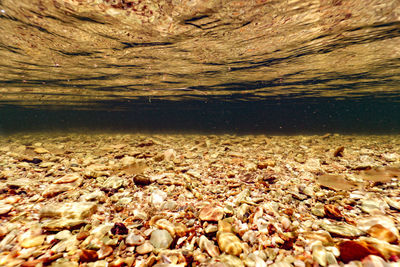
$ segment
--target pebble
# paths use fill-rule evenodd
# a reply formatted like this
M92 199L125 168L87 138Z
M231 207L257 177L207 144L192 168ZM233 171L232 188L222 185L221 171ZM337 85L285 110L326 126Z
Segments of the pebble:
M0 204L0 215L4 215L8 213L13 209L13 205L5 204Z
M225 264L225 266L230 267L244 267L244 265L242 261L238 257L231 255L227 254L223 254L218 257L218 260Z
M114 235L126 235L128 234L128 230L126 226L122 223L116 222L110 230L110 232Z
M108 178L103 182L102 187L105 188L117 189L121 187L122 187L123 183L124 183L124 179L119 177L113 176L112 176Z
M342 213L341 212L337 206L332 204L327 204L325 205L324 206L324 212L326 217L337 220L341 220L343 217Z
M156 229L158 230L154 230L151 234L150 241L152 245L156 248L160 248L165 249L169 248L173 240L172 236L170 234L167 230L162 230Z
M98 202L104 202L106 196L104 192L99 190L97 190L91 193L82 195L80 198L81 201L84 202L89 202L93 201Z
M394 199L386 197L384 198L387 203L392 209L396 209L396 210L400 211L400 201L398 201Z
M341 260L346 263L353 261L361 260L369 255L373 255L382 256L382 254L377 250L369 245L365 242L361 241L354 241L350 240L348 241L344 241L339 244L340 256Z
M167 193L163 191L159 190L155 190L151 195L150 198L150 202L151 202L153 206L158 208L161 207L162 203L164 202L167 197Z
M34 151L35 153L40 154L45 154L50 152L48 150L44 148L38 147L39 148L35 148Z
M398 237L391 231L380 224L376 224L370 227L367 231L367 233L371 236L380 240L387 241L385 242L392 243L396 243L398 239Z
M145 241L141 246L140 244L137 248L136 246L136 252L141 255L149 253L153 251L154 250L154 246L148 241Z
M242 244L239 238L234 234L230 232L223 232L219 231L218 233L217 231L217 240L220 250L228 254L237 256L241 254L243 250Z
M82 249L80 252L79 256L79 260L82 262L92 262L97 260L98 258L97 252L94 250Z
M389 267L391 266L380 257L375 255L370 255L362 259L362 261L363 267ZM397 264L392 266L399 266L399 264L394 263Z
M222 219L224 215L224 211L223 208L213 205L209 205L202 208L201 209L199 215L199 219L203 221L218 221Z
M362 200L361 201L361 210L367 213L372 214L377 214L381 213L383 214L386 212L384 211L387 206L386 202L376 199L364 199Z
M56 220L52 220L44 222L43 221L42 227L44 230L53 231L60 231L66 229L72 229L74 228L82 225L85 224L85 221L78 219L54 219Z
M211 257L216 257L220 255L220 252L217 246L211 241L206 237L202 235L201 237L200 235L199 241L198 241L200 249L207 252Z
M365 232L361 230L356 227L349 224L332 224L322 223L321 226L323 229L334 235L342 237L356 237L361 236L365 234Z
M61 240L65 240L73 237L72 233L68 230L64 230L62 231L61 231L56 234L55 233L54 239Z
M218 226L214 224L209 224L209 226L208 224L204 230L205 233L207 234L217 232L218 228Z
M79 179L81 179L81 176L77 173L69 173L71 174L67 174L60 178L54 181L53 183L56 184L70 183L74 182Z
M333 175L325 174L323 175L322 175L317 178L317 182L324 187L337 191L338 190L351 191L356 189L357 188L357 184L353 182L346 180L344 175Z
M21 247L26 248L30 248L39 246L43 244L46 237L46 235L38 235L40 236L30 237L29 237L25 239L20 243Z
M50 198L55 196L61 193L74 189L76 187L66 184L52 184L49 186L43 191L42 196L46 198Z
M171 148L171 149L166 150L164 153L164 158L166 161L170 161L175 159L177 156L177 154L175 150Z
M327 265L327 258L326 251L321 241L317 241L312 247L312 255L314 260L320 264L318 265L325 266Z
M314 215L318 217L325 217L325 208L324 204L320 203L316 203L314 206L313 208L312 206L311 213Z
M142 245L145 241L144 237L142 235L133 233L129 233L125 240L125 243L128 245L133 246L137 246Z
M133 180L136 185L149 185L153 182L151 178L151 177L145 175L139 174L133 176Z
M64 203L57 203L45 206L40 210L40 218L59 218L64 217L62 218L77 219L84 219L90 216L96 212L97 208L97 204L92 202L66 202Z

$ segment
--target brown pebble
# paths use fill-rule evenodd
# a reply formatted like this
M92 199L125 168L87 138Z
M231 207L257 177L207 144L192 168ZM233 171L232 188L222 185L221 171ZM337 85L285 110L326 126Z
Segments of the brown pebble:
M391 231L380 224L376 224L369 228L368 233L369 234L373 237L390 243L396 243L397 239L397 236Z
M373 247L367 243L362 241L356 241L348 240L350 241L345 241L340 243L339 245L340 257L344 263L347 263L351 261L361 260L369 255L376 255L382 257L383 257L381 253Z
M90 234L88 231L81 231L83 232L79 232L76 237L77 240L80 241L81 241L87 238Z
M200 220L205 221L218 221L222 219L224 215L224 212L222 208L214 205L210 205L203 207L200 211L199 216Z
M335 150L333 154L334 157L343 157L344 147L345 146L341 146L336 149Z
M344 217L343 216L341 212L338 208L338 207L332 204L326 204L328 205L324 205L325 216L331 219L340 220Z
M138 174L140 175L135 175L133 178L134 183L137 185L148 185L152 183L151 179L150 178L150 177L144 175Z
M94 250L90 250L82 249L79 256L80 256L80 261L83 262L92 262L98 260L98 255L96 251Z

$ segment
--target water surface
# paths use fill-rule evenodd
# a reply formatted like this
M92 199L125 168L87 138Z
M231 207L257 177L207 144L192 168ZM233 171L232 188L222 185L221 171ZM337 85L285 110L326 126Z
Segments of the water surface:
M7 131L20 129L80 127L99 128L154 129L244 131L280 131L284 129L295 131L396 131L400 129L399 114L400 84L400 4L398 0L347 1L341 0L272 1L196 0L169 1L141 0L32 0L1 0L0 8L0 127Z

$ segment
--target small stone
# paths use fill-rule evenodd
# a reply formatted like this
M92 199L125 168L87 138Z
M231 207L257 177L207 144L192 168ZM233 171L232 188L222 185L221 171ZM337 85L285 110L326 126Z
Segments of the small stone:
M45 235L38 235L40 236L30 237L29 237L23 240L20 245L24 248L29 248L36 247L42 245L46 237Z
M220 250L228 254L238 256L243 250L242 244L239 238L234 234L230 232L218 232L217 235L217 240Z
M361 230L356 227L349 224L345 224L341 225L337 224L328 224L325 223L321 224L321 227L330 233L337 236L344 237L357 237L365 234L365 232Z
M334 254L334 253L327 251L326 253L326 257L327 265L329 266L333 265L337 265L338 263L335 255Z
M374 184L386 183L391 182L392 178L396 178L400 176L400 169L392 167L388 166L384 167L375 168L367 170L361 172L359 176L366 181L371 182Z
M139 175L134 175L133 180L136 185L148 185L152 183L152 181L150 177L146 175L138 174Z
M206 237L202 235L198 241L200 249L207 252L211 257L216 257L220 255L220 253L218 247L211 241Z
M125 243L128 245L133 246L137 246L142 245L145 241L144 237L142 235L133 233L129 233L125 240Z
M387 204L393 209L400 210L400 201L398 201L394 199L387 197L384 198Z
M71 183L81 178L81 176L77 173L69 173L71 174L67 174L62 177L58 179L53 182L55 184Z
M186 225L182 223L179 222L174 224L175 232L177 236L181 237L185 236L188 231L188 229Z
M170 234L167 230L157 230L159 229L155 230L151 233L150 241L152 245L156 248L160 248L167 249L171 244L173 240L172 236Z
M373 254L376 255L381 256L386 259L389 259L389 257L394 256L400 257L400 246L396 245L389 244L388 242L374 238L370 237L361 237L359 242L363 242L365 243L370 247L376 250L380 253L379 255L375 253Z
M48 217L55 218L59 218L61 217L73 219L83 219L88 217L92 215L97 209L96 203L88 202L68 202L64 203L60 203L50 204L44 207L40 211L40 218L44 218Z
M339 244L340 256L341 260L346 263L351 262L349 261L361 260L367 256L370 255L374 255L381 256L383 257L381 253L377 250L365 242L361 241L354 241L350 240L348 241L344 241Z
M218 257L218 260L224 263L224 266L229 267L244 267L244 265L240 258L237 257L232 255L223 254Z
M88 202L93 201L100 202L105 200L106 196L104 192L99 190L97 190L89 194L82 195L80 198L80 200L84 202Z
M343 157L344 147L345 146L341 146L337 148L336 148L333 154L334 157Z
M385 213L384 211L387 206L386 202L382 201L384 200L372 199L363 199L361 203L361 210L365 212L370 214Z
M43 190L42 196L46 198L50 198L55 196L61 193L74 189L75 187L72 186L67 184L52 184L46 188L44 192Z
M321 168L321 164L320 159L316 158L308 158L304 164L304 169L311 172L316 172L320 170Z
M316 203L316 204L313 208L312 206L311 213L314 215L318 217L325 217L325 208L323 204L321 203Z
M264 260L264 259L254 253L250 253L243 261L245 265L246 266L263 267L267 267L267 263Z
M85 224L85 221L77 219L68 219L62 218L64 219L59 219L53 220L43 223L42 227L44 230L53 231L60 231L66 229L72 229L74 228L82 225Z
M260 169L265 169L269 166L267 161L261 161L257 163L257 168Z
M113 228L114 224L110 223L106 223L99 225L90 231L90 234L99 239L103 238L106 235L108 235L109 231Z
M396 243L398 239L398 237L391 231L380 224L376 224L369 228L367 232L367 233L373 237L378 239L381 240L385 241L389 243Z
M97 260L98 260L98 256L96 251L94 250L82 249L80 253L79 254L79 258L81 262L93 262Z
M174 224L173 224L169 221L165 219L160 219L156 221L155 225L160 229L164 229L168 231L172 237L175 237L175 228Z
M99 258L100 260L105 258L111 255L113 252L114 251L112 247L107 245L102 245L100 249L97 252L98 256L98 260Z
M113 235L126 235L128 234L128 230L124 224L122 223L115 223L113 227L110 229L112 230L110 230Z
M199 219L203 221L218 221L222 219L224 215L224 213L223 208L217 206L213 206L209 205L210 206L206 206L201 209L199 215Z
M320 264L318 265L325 266L327 265L326 251L321 242L320 241L318 242L312 246L312 252L313 260L314 260Z
M12 180L8 179L6 183L7 187L10 188L14 189L21 188L25 188L33 185L33 183L31 179L23 178L17 178L19 179Z
M313 188L314 187L308 186L304 188L302 192L306 195L310 197L314 197L315 196L315 192Z
M91 233L87 231L83 231L81 232L80 232L76 235L76 239L79 241L85 240L90 234Z
M45 154L50 152L48 150L44 148L38 147L39 148L35 148L34 151L35 153L40 154Z
M60 240L65 240L71 238L72 236L71 232L68 230L64 230L59 232L54 236L55 239Z
M232 227L232 220L230 218L226 218L223 220L218 221L218 228L217 226L218 232L233 232Z
M329 233L324 231L321 231L317 232L306 232L301 235L303 235L305 239L312 240L321 241L323 246L329 246L334 244L334 240L333 239Z
M291 222L289 218L284 216L281 219L281 224L284 230L288 230L290 228L291 224Z
M145 241L145 243L141 245L136 248L136 252L141 255L149 253L153 251L154 249L153 245L148 241Z
M172 211L176 209L178 205L176 201L167 201L163 203L162 202L161 209L166 210Z
M166 161L170 161L175 159L177 155L176 156L176 152L175 150L171 148L171 149L166 150L164 153L164 158Z
M102 186L104 188L118 189L118 188L122 187L123 183L124 183L124 179L120 177L112 176L113 177L109 177L106 181L105 180Z
M330 175L327 174L317 177L317 182L322 186L336 191L338 190L342 190L349 191L354 190L357 188L357 184L353 182L351 182L345 179L344 175Z
M163 202L164 202L167 197L167 193L160 190L156 190L151 194L150 199L150 201L154 207L160 207Z
M363 267L383 267L387 266L388 267L393 265L389 265L385 260L378 256L374 255L370 255L362 259L362 261ZM392 266L398 266L398 264L394 265Z
M332 204L326 204L324 207L325 216L331 219L340 220L344 217L343 216L337 206L336 206Z
M13 206L14 205L4 204L0 204L0 215L4 215L8 213L12 210Z
M207 234L217 232L218 228L218 226L214 224L209 224L209 226L208 224L204 230L205 233Z
M248 214L247 214L250 209L250 206L247 204L245 203L240 206L240 207L236 209L236 215L239 220L243 221L248 218ZM223 217L223 210L221 207L222 211L222 215ZM222 217L220 218L222 219Z

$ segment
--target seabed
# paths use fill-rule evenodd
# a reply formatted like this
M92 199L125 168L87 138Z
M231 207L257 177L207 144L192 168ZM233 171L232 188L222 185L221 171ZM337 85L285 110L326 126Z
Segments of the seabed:
M400 135L365 136L332 134L308 136L227 135L127 134L35 134L4 135L0 141L0 266L258 266L297 266L400 266L399 226L400 216Z

